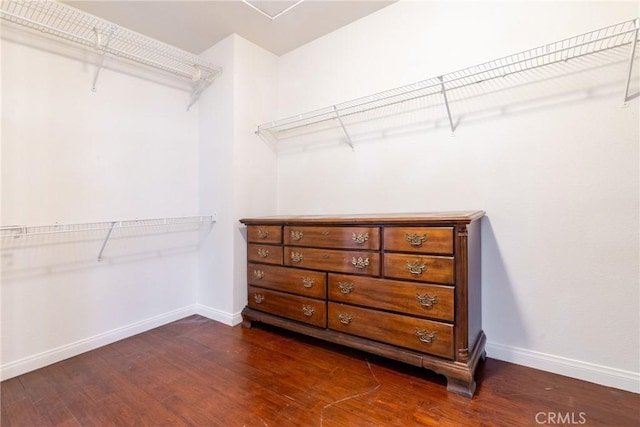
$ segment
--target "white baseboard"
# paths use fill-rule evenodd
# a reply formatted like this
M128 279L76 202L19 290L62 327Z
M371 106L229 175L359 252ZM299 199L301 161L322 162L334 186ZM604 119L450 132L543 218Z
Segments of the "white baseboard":
M224 312L220 310L207 306L200 304L195 304L196 314L206 317L210 319L231 326L239 325L242 321L241 313L232 313Z
M635 393L640 393L640 373L623 370L548 354L496 343L488 342L485 347L488 357L549 372Z
M114 342L146 331L197 313L195 304L194 304L121 327L87 338L12 362L7 363L0 366L0 380L8 379L52 364Z

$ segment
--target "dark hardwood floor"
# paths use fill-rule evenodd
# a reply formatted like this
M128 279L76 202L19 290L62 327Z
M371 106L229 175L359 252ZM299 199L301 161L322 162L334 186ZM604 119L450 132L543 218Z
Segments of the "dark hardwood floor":
M543 425L640 426L640 395L626 392L490 359L479 368L477 393L473 399L447 394L444 378L424 370L265 326L244 329L239 326L232 328L198 316L187 318L6 381L1 383L2 426L183 426L372 426L530 426Z

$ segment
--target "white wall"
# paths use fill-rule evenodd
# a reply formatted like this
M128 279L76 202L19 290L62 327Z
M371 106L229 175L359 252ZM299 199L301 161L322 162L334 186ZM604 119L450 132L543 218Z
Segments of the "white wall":
M95 69L85 51L2 25L2 225L47 225L194 215L198 213L198 107L186 112L190 93L159 83L163 77L138 73L139 67L102 70L96 92L90 91ZM192 313L196 302L198 232L166 233L167 229L154 228L150 236L127 237L132 233L114 233L99 263L96 258L106 233L82 233L2 239L1 308L2 378L12 376ZM114 62L107 60L106 65L115 66Z
M255 126L268 118L275 106L275 90L277 57L265 50L236 35L231 35L203 53L203 57L223 67L225 71L205 93L200 101L200 197L202 206L217 213L217 223L209 239L204 244L199 257L199 279L198 302L202 313L227 324L238 324L241 320L240 313L246 304L246 240L244 228L237 220L244 217L272 214L276 211L276 154L271 148L261 144L259 138L254 134Z
M473 87L450 95L453 118L460 121L452 138L442 100L437 98L425 112L398 119L397 128L388 131L372 122L351 127L355 150L350 151L339 132L330 137L286 141L280 148L278 163L278 214L399 212L480 209L488 212L483 224L483 325L488 338L488 356L640 392L639 275L638 96L633 97L629 107L621 110L627 52L620 63L578 72L586 63L568 62L563 75L554 67L511 80L511 90L495 82L492 94L481 96ZM637 17L637 2L399 2L279 58L278 119L446 73ZM631 94L638 93L638 64L636 60Z

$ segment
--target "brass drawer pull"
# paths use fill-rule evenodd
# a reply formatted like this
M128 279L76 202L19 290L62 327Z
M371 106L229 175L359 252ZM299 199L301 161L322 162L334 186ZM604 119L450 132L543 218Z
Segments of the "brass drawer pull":
M413 263L407 261L407 268L410 273L414 275L420 275L427 269L427 265L425 264L421 264L417 261Z
M427 292L424 295L416 294L416 298L420 305L427 308L430 308L439 301L437 295L430 297Z
M352 283L344 282L338 282L337 286L339 290L341 293L346 295L352 292L354 287Z
M296 263L300 263L303 259L303 254L299 252L291 252L291 257L292 261Z
M253 275L255 279L259 280L264 278L265 274L265 272L261 270L253 270Z
M303 305L302 308L303 314L306 316L311 317L315 312L315 308L309 305Z
M331 233L327 230L325 230L320 233L324 236L327 236Z
M329 259L330 257L327 253L323 253L325 254L322 254L322 259Z
M369 238L369 233L367 232L363 233L359 233L353 232L352 235L352 239L356 244L361 245L367 242Z
M269 250L262 248L258 248L257 252L260 257L262 258L266 258L268 257L270 253Z
M355 268L359 269L363 269L369 266L369 259L367 258L358 257L357 260L354 256L352 259L352 264Z
M315 283L315 279L307 277L303 277L302 280L303 286L306 288L311 288L313 287Z
M415 333L418 338L421 342L427 343L431 343L435 341L436 339L437 332L435 331L431 332L427 331L429 330L416 328L416 332Z
M259 229L258 232L258 237L261 239L266 239L268 237L269 233L268 231L263 229Z
M337 316L341 324L347 325L351 323L353 319L353 317L351 314L345 313L337 313Z
M254 294L254 300L257 304L261 304L263 303L265 298L263 294L256 294L258 293Z
M414 233L412 236L407 233L405 238L407 242L409 242L411 246L416 247L421 247L423 243L427 240L427 238L426 233L419 237L417 233Z
M302 231L292 230L291 231L291 236L292 240L297 241L301 240L302 239L304 234Z

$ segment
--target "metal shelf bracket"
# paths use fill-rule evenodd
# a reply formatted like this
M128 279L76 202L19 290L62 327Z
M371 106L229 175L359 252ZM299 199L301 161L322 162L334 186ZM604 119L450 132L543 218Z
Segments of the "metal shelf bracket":
M454 126L451 113L449 104L446 92L446 88L445 88L443 76L438 76L438 78L441 84L442 95L443 95L444 100L447 113L451 131L451 135L454 136L455 127Z
M97 261L101 261L104 250L110 237L116 222L112 222L110 227L107 233L99 252L97 257Z
M626 79L626 83L625 88L623 102L622 107L628 107L629 89L630 83L632 75L632 70L635 53L637 42L638 34L640 26L640 18L636 18L634 21L635 29L633 39L630 50L629 58L628 71Z
M350 146L353 151L354 147L350 136L347 130L335 105L333 105L333 109L335 113L336 117L339 122L344 133L346 138L346 143Z
M102 46L101 41L101 36L99 31L97 28L93 28L93 32L95 33L96 37L96 49L101 50L102 52L98 67L95 73L92 85L92 91L96 93L96 87L98 78L104 64L104 60L107 52L108 47L115 30L115 26L111 26L110 30L109 30L106 42Z

